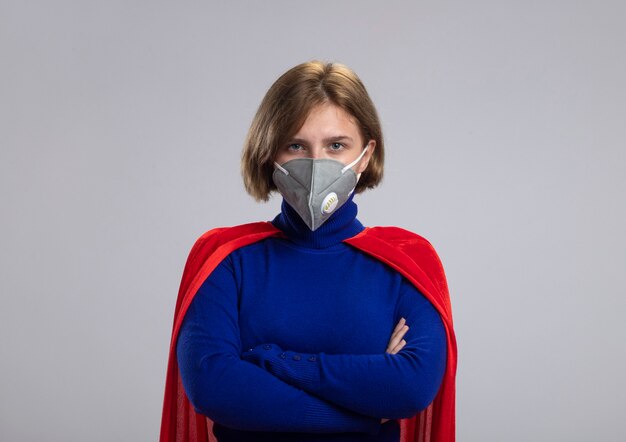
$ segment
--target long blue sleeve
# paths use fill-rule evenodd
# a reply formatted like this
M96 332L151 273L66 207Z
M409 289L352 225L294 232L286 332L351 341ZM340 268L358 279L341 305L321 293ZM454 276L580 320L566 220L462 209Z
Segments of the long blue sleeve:
M426 407L434 398L439 388L446 366L446 339L445 330L438 314L432 305L409 283L404 280L396 312L396 321L401 317L406 318L409 330L405 336L406 345L397 355L383 354L310 354L293 351L285 351L275 344L264 343L244 353L244 359L251 361L288 383L331 402L359 413L375 417L398 418L410 417Z
M238 315L237 283L228 257L214 271L204 283L190 307L180 330L177 345L177 357L185 390L191 402L198 412L210 417L215 422L228 427L242 430L307 432L314 433L337 432L361 432L376 433L380 427L379 420L365 417L336 406L287 384L258 367L240 359L241 349Z

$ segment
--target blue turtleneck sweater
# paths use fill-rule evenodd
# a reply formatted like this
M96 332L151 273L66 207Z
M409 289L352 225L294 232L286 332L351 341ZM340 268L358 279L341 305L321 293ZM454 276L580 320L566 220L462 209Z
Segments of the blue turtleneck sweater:
M397 418L410 417L430 403L439 389L446 362L446 336L440 317L421 293L392 268L342 242L365 228L356 218L357 205L350 199L321 227L312 233L289 204L283 202L281 213L272 222L287 238L270 238L234 251L211 273L195 297L182 324L177 345L177 356L184 387L195 409L215 421L214 432L220 442L247 441L343 441L398 442L400 436ZM405 337L406 345L396 356L384 353L393 329L403 316L410 328ZM381 426L381 418L393 419Z

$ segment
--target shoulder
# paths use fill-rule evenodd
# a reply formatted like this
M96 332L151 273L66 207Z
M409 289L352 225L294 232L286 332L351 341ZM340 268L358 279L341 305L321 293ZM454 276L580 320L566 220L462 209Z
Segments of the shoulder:
M255 222L234 226L213 228L207 231L197 238L191 250L190 255L206 249L214 249L222 245L230 242L250 239L252 243L257 238L262 239L263 237L277 234L280 232L270 222Z
M363 234L369 237L385 243L395 248L410 254L425 254L437 256L434 248L430 241L418 234L402 228L393 226L377 226L375 227L369 227L363 231Z
M268 233L278 231L270 222L254 222L235 226L221 227L211 229L202 234L196 241L196 243L201 243L213 239L219 239L226 240L240 237L252 234Z
M367 228L354 238L356 244L360 244L363 249L372 251L376 255L385 258L385 261L389 261L406 264L411 262L418 265L430 278L436 281L445 281L445 275L442 263L431 242L422 236L415 233L398 227L388 226L378 226Z
M376 226L366 228L367 233L386 241L391 242L399 242L410 241L430 246L432 247L429 241L424 237L413 232L399 227L391 226Z
M195 273L203 263L207 261L209 257L214 256L219 262L232 251L252 243L262 240L267 237L280 234L280 231L268 222L256 222L254 223L245 224L229 227L221 227L212 229L206 232L197 238L189 253L185 269L185 273Z

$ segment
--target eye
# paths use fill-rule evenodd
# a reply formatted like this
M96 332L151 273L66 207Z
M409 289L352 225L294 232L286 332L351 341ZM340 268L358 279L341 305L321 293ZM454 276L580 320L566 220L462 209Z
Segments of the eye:
M338 142L335 142L330 144L330 149L333 150L339 150L343 148L344 146L343 144Z
M288 150L293 151L299 151L303 150L303 146L300 144L295 143L288 145Z

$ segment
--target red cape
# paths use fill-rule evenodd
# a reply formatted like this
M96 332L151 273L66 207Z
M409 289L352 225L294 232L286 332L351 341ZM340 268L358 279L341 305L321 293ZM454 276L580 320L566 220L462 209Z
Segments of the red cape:
M398 271L418 289L433 305L441 316L447 335L447 366L440 389L432 404L412 418L401 420L401 442L447 442L455 440L455 377L457 361L457 353L449 295L444 270L436 253L428 241L413 233L394 227L367 228L357 235L344 241L354 247L374 257ZM196 413L183 388L176 358L176 344L179 330L189 305L202 284L219 263L234 250L272 236L284 235L269 222L260 222L233 227L214 229L205 233L195 243L189 255L183 274L176 305L167 372L160 438L160 442L216 442L211 430L212 422L205 416Z

